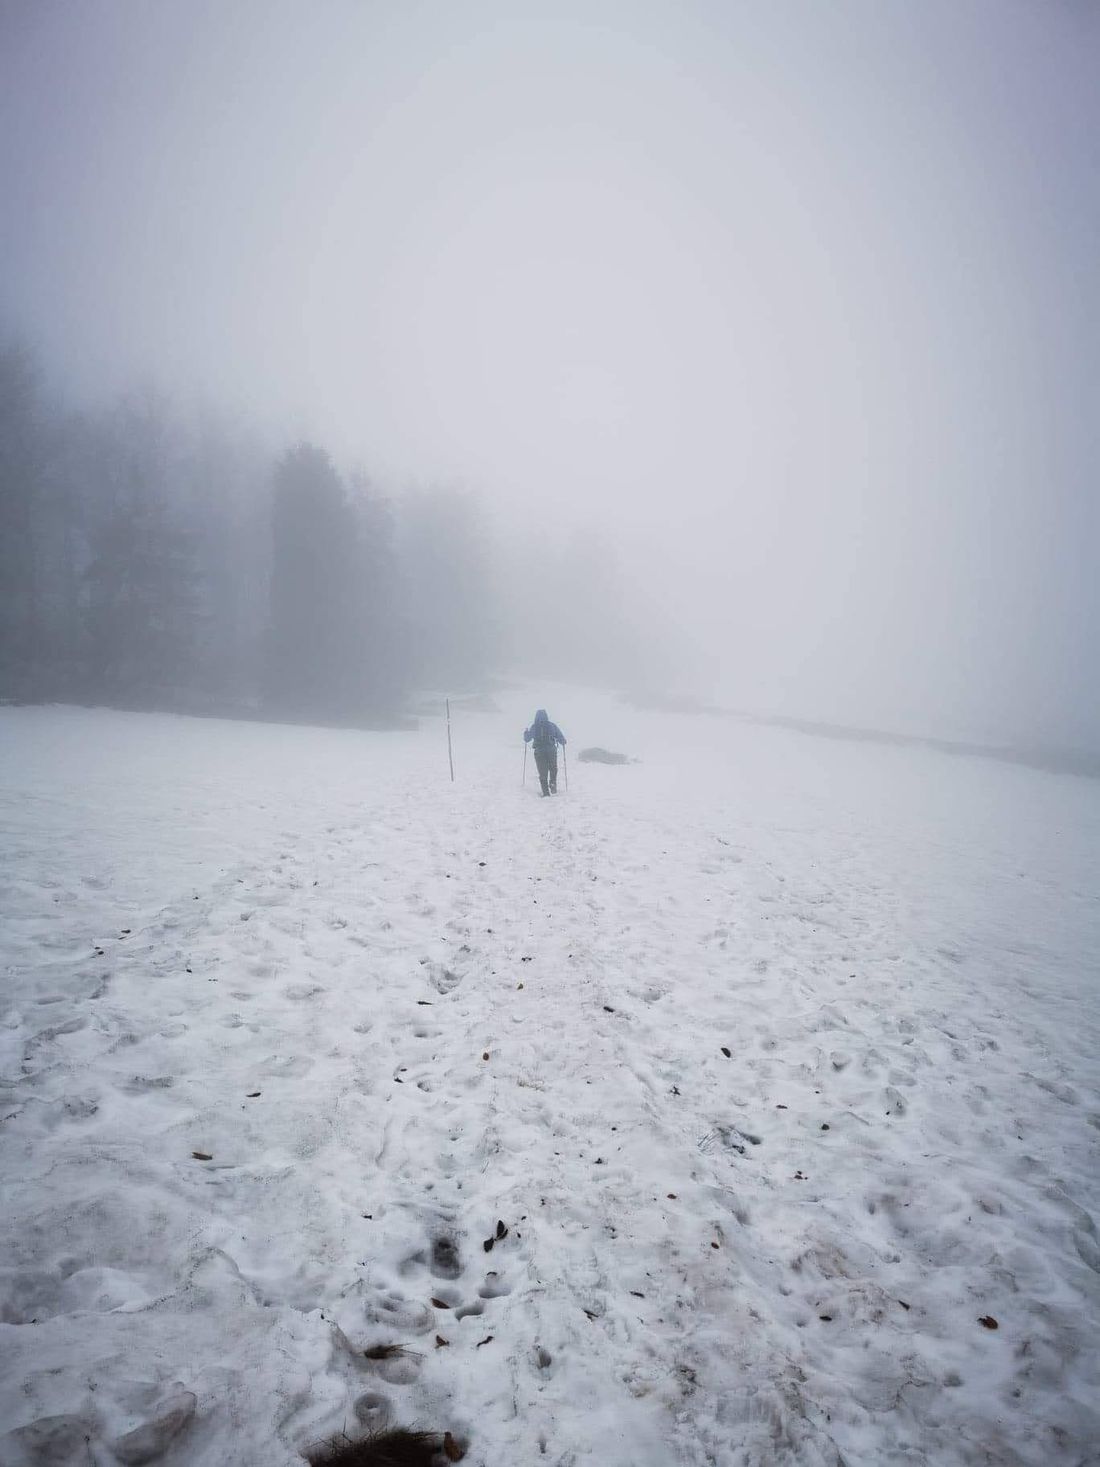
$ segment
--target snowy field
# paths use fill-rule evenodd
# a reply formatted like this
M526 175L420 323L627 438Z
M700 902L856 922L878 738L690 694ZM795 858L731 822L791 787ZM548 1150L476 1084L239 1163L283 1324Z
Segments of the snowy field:
M4 1007L0 1039L2 1207L0 1458L3 1467L152 1461L208 1467L293 1467L310 1443L390 1422L455 1433L475 1467L747 1467L751 1464L1080 1464L1100 1462L1100 1118L1097 969L1100 946L1100 782L926 751L829 740L730 720L634 713L608 700L563 691L540 698L570 738L569 793L547 801L521 785L522 733L536 699L507 696L501 713L455 714L457 784L449 784L442 722L426 719L418 733L372 734L58 708L0 710ZM587 743L640 757L625 768L579 763Z

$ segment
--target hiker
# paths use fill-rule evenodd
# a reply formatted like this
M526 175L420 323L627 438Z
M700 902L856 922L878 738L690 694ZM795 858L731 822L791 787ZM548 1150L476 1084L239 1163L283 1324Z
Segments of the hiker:
M542 796L557 793L557 745L566 745L566 739L557 725L550 721L545 709L538 709L532 724L524 733L524 740L531 743L540 781Z

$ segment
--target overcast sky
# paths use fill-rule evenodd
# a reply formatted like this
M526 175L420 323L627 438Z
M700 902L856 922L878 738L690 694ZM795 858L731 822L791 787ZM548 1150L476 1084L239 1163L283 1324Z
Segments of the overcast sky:
M603 534L693 655L683 680L738 706L948 734L1100 745L1098 553L1100 549L1100 5L1090 0L758 0L749 3L292 0L0 0L0 311L82 395L148 378L246 410L285 439L302 433L396 481L434 476L479 488L501 521Z

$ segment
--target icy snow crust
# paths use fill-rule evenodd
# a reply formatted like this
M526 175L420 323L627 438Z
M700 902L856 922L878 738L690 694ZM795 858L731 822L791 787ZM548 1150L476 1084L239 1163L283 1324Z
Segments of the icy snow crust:
M1100 951L1100 783L981 761L829 740L701 716L635 714L602 699L541 689L496 713L454 714L457 784L450 786L441 721L412 734L371 734L65 709L0 711L3 947L0 1463L153 1461L209 1467L291 1467L310 1442L385 1421L455 1432L475 1465L1042 1464L1098 1461L1097 956ZM570 764L570 793L541 800L519 738L538 701L579 747L598 741L642 757L626 768ZM372 1362L362 1352L382 1343L407 1352Z

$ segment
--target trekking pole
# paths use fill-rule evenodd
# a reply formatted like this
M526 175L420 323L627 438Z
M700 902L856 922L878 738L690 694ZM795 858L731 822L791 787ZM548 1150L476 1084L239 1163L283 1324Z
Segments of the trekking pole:
M565 789L567 793L569 789L568 774L568 763L565 745L562 745L563 764L565 779Z
M522 787L525 787L526 764L527 752L527 745L525 741L524 746L523 771Z

